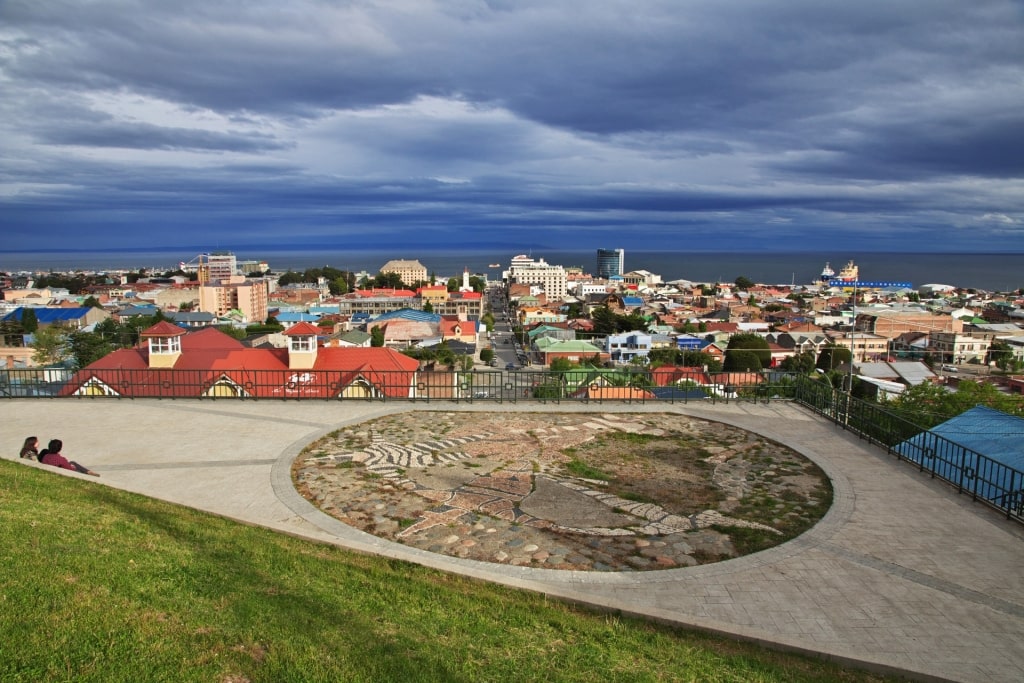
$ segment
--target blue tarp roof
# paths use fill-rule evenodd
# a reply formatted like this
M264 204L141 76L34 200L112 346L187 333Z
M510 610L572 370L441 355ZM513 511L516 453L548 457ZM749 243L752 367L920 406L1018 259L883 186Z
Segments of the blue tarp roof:
M984 406L977 406L929 430L963 446L1016 469L1024 471L1024 419Z
M82 307L78 308L32 308L39 323L45 325L73 320L77 320L85 316L91 310L87 307ZM14 320L21 321L24 307L20 307L4 317L3 320Z
M960 483L984 498L1001 501L1024 486L1024 419L983 406L977 406L925 432L919 434L895 446L893 450L910 460L919 463L955 483Z
M281 323L288 323L309 322L314 323L318 321L320 316L315 314L305 313L281 312L276 316L276 320Z

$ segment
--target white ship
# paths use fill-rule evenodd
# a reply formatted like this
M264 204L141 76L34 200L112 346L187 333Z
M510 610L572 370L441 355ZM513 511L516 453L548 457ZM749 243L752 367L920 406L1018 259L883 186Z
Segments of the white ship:
M824 267L819 278L820 282L828 282L834 278L835 274L834 270L830 267L830 263L827 261Z

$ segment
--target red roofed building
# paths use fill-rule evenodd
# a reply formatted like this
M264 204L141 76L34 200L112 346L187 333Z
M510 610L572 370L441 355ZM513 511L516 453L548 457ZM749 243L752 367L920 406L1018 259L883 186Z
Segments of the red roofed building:
M706 385L712 383L707 373L703 368L697 367L669 366L662 366L651 370L651 377L656 386L669 386L674 385L680 382L689 381L699 385Z
M77 372L61 395L188 398L210 397L295 398L369 398L382 397L407 398L415 396L418 361L387 348L344 347L330 348L320 347L317 340L322 330L308 323L299 323L284 331L290 342L287 349L253 349L211 327L189 332L164 321L142 332L143 343L133 348L117 350Z

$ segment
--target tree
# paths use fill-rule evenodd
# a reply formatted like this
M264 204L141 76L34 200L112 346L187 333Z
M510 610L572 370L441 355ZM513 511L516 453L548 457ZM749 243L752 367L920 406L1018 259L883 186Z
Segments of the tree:
M989 361L993 363L1001 370L1005 372L1017 370L1022 363L1014 356L1012 347L1007 343L998 339L992 339L988 352Z
M757 371L762 369L762 364L756 351L749 349L740 348L727 353L723 369L727 372L734 372Z
M446 287L449 292L456 292L459 288L460 282L457 277L452 277L447 280Z
M495 355L494 349L486 348L480 351L480 358L482 362L487 363L491 362L494 359Z
M748 290L757 284L748 278L743 276L740 276L735 279L734 283L737 289L744 290Z
M593 330L595 334L605 335L617 333L617 327L616 314L606 306L601 306L594 310L591 317L594 325Z
M559 357L551 360L549 367L552 372L565 372L571 369L573 365L568 359Z
M766 368L770 366L771 354L767 340L760 336L752 333L740 333L731 335L728 343L724 365L724 371L734 371ZM740 351L752 353L757 360L757 366L753 367L747 354ZM738 354L738 361L732 358Z
M23 329L26 334L34 334L39 328L37 316L34 309L26 307L21 309L21 324Z
M816 360L813 351L806 351L786 358L780 364L780 368L785 371L803 374L810 374L815 368Z
M102 305L100 301L94 296L91 295L82 302L83 307L96 308L102 309Z
M422 308L423 311L428 313L432 313L434 312L434 308L430 301L425 301Z
M937 425L978 405L984 405L1013 415L1024 416L1024 398L1002 393L992 384L962 380L959 384L956 392L949 392L945 387L926 382L911 387L895 398L886 402L887 409L914 424L927 429Z
M107 355L115 350L114 346L100 335L93 332L75 331L70 334L68 338L69 349L76 369L84 368Z
M371 329L371 347L383 347L385 344L385 333L382 325L377 325Z
M816 367L824 371L828 371L835 370L852 361L852 353L849 348L837 346L834 344L830 344L822 348L817 360Z
M50 366L63 364L72 357L68 339L70 332L62 326L55 324L40 329L35 333L33 342L31 346L34 350L33 359L35 363L41 366Z
M377 276L374 279L374 286L378 288L389 289L401 289L405 287L405 283L403 282L399 273L395 272L379 272Z

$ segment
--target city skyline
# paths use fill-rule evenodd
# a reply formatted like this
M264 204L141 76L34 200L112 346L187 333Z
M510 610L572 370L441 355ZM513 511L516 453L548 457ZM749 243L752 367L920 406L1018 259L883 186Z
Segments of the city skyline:
M277 243L360 247L565 248L582 243L633 250L740 248L744 250L1024 251L1024 15L1010 0L824 6L816 2L502 2L326 4L303 0L230 6L187 1L173 5L144 1L134 3L12 2L0 6L0 76L5 82L0 123L0 211L4 250L224 246L237 250Z

